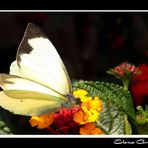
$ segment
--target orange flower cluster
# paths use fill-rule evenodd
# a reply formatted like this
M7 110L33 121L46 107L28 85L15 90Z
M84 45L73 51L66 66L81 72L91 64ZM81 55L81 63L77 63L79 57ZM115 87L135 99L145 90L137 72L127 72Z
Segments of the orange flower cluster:
M88 123L86 124L82 127L80 129L80 134L83 135L93 135L104 134L102 130L98 128L96 128L96 126L92 123Z
M38 126L37 127L39 128L37 129L42 129L46 128L52 124L54 120L54 116L52 112L51 114L46 114L39 116L32 116L30 120L29 121L32 127Z

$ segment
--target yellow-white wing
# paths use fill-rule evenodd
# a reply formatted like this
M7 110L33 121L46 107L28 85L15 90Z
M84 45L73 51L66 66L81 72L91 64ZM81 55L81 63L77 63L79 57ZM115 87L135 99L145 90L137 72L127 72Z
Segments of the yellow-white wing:
M0 74L0 87L4 90L21 90L32 91L41 93L46 94L57 97L62 98L63 98L63 96L45 86L30 80L16 76L12 75L4 74Z
M10 74L13 75L20 76L24 78L28 79L41 84L58 93L58 94L65 95L69 94L71 91L71 83L68 74L64 65L61 59L56 50L50 41L45 35L40 28L35 25L30 23L27 27L23 38L20 45L17 53L17 57L16 61L13 62L10 67Z
M48 113L57 111L61 108L61 104L60 104L61 102L55 100L45 99L30 99L29 97L26 99L17 99L10 97L7 95L2 91L0 93L0 105L7 110L8 110L13 113L15 114L31 116L38 115L40 115ZM17 93L16 91L15 93Z
M53 91L50 89L35 82L16 76L5 74L0 74L0 87L5 91L1 91L0 94L0 105L4 108L16 114L27 115L38 115L55 111L58 111L68 100L54 91Z

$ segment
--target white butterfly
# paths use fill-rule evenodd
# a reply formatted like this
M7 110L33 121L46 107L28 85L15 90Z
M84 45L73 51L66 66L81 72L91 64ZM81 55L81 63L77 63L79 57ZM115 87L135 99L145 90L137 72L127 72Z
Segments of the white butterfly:
M12 62L10 69L10 74L0 74L0 87L4 90L0 92L0 106L16 114L33 116L31 115L38 115L59 110L62 106L68 104L69 100L66 96L71 93L71 82L65 67L62 61L55 48L50 41L39 27L31 23L29 23L26 29L22 40L19 46L16 57L16 61Z

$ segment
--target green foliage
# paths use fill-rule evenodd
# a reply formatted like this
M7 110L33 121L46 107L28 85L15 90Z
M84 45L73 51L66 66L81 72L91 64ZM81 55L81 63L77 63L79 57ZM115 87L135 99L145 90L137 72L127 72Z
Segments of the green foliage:
M100 98L103 102L103 109L97 122L97 126L98 126L107 134L119 135L120 134L131 134L131 125L129 124L128 117L130 117L134 122L135 118L135 113L133 104L131 96L129 91L123 89L123 87L112 83L108 83L96 81L97 82L87 81L78 81L73 83L73 89L75 90L80 89L84 89L88 92L90 96L99 96Z
M12 126L11 121L8 114L7 115L7 111L6 113L5 111L0 109L0 135L13 134L12 130Z
M137 114L136 118L137 124L143 125L144 124L148 124L148 105L145 106L145 111L142 106L137 106Z
M148 104L147 106L146 104L145 109L141 106L137 106L137 114L136 118L137 128L139 134L148 134Z
M97 121L97 126L102 129L105 133L105 134L112 135L130 134L131 134L131 128L129 123L127 119L127 116L122 112L118 110L118 108L110 104L111 103L104 102L103 104L103 108L104 108L100 115L99 119Z

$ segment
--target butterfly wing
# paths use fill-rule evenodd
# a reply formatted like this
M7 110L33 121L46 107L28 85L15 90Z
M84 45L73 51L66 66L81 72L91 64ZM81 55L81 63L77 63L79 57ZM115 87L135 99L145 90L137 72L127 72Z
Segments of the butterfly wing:
M58 93L62 95L66 95L70 93L71 91L71 83L68 74L64 65L62 61L55 48L40 28L35 25L31 23L29 23L26 29L25 33L18 50L17 55L16 61L13 62L10 67L10 74L20 76L39 83Z
M50 101L49 97L48 99L42 99L44 98L44 94L42 94L43 96L39 99L30 99L29 95L27 99L18 99L10 97L4 93L2 90L0 93L0 103L2 107L11 112L15 114L31 116L38 115L46 114L46 113L58 111L61 107L61 102L56 100L56 101L52 99ZM20 91L16 91L13 93L17 93ZM27 93L23 95L25 95L31 92L27 92ZM21 95L23 92L22 90Z
M10 75L4 74L0 74L0 87L2 87L4 91L0 92L0 105L4 108L16 114L27 115L37 115L45 113L59 110L63 104L67 103L68 99L63 97L71 92L71 83L68 74L64 65L56 50L52 44L40 28L33 24L29 23L27 27L24 35L17 52L16 61L13 62L10 67Z
M41 85L38 83L16 76L5 74L0 74L0 84L1 88L5 91L1 92L0 93L0 105L4 108L16 114L27 115L39 115L44 113L48 113L54 111L58 111L62 106L63 105L67 103L67 99L55 92L51 90L46 87Z
M61 98L61 99L64 98L64 97L51 89L50 89L47 87L33 81L23 78L22 78L18 76L11 75L5 74L0 74L0 84L1 88L5 91L6 90L19 90L32 91L42 93L53 96Z

